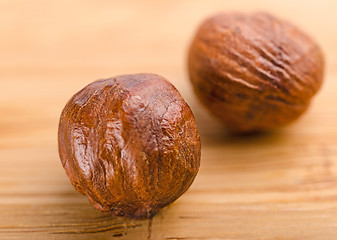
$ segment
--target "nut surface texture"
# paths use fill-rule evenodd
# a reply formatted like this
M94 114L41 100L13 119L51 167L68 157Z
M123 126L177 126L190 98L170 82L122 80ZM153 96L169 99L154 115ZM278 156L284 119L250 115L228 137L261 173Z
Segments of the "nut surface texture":
M86 195L95 208L121 216L145 218L150 217L182 195L191 185L198 171L200 163L200 141L194 117L189 107L175 88L166 80L160 76L152 74L136 74L113 77L109 79L96 81L88 85L72 97L66 105L60 118L58 136L60 157L64 168L74 187L81 193Z
M190 47L188 61L189 76L197 96L206 107L232 131L240 133L269 130L286 125L299 117L309 106L310 100L320 87L323 79L324 57L318 45L307 35L291 24L265 13L244 14L240 13L221 13L208 19L202 23L195 36Z

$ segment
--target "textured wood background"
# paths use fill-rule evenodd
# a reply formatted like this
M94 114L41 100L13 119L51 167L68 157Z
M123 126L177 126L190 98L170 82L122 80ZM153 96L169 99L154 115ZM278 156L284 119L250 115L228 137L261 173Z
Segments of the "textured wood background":
M207 1L185 0L157 1L111 1L61 0L55 1L29 0L0 0L0 7L0 239L236 239L337 239L337 231L337 28L337 1L271 1L267 0ZM151 71L164 76L174 83L194 110L203 143L201 168L198 177L189 191L172 205L162 211L151 220L130 220L108 216L95 210L86 199L73 189L61 166L57 150L57 126L60 113L67 100L76 92L91 81L119 74ZM327 61L325 83L306 114L294 124L278 131L258 136L236 137L229 135L218 122L209 117L192 95L186 72L186 55L187 47L197 26L204 17L223 10L227 11L236 10L245 11L266 10L288 19L315 37L325 51Z

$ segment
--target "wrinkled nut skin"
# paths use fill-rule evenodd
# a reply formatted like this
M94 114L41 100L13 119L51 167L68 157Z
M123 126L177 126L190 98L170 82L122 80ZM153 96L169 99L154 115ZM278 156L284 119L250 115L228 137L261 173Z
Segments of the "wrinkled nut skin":
M323 77L324 59L322 52L316 43L304 33L289 23L278 19L266 13L243 14L239 13L221 13L204 21L198 30L189 50L188 65L189 75L197 96L206 107L232 131L239 133L269 130L286 125L299 117L308 107L312 96L317 92L321 85Z
M158 75L150 74L121 75L110 79L96 81L88 85L72 97L66 105L60 118L58 136L60 157L64 168L74 187L81 193L86 195L94 207L102 211L108 211L119 216L142 218L150 217L182 195L191 185L198 171L200 163L200 139L192 112L177 90L166 80Z

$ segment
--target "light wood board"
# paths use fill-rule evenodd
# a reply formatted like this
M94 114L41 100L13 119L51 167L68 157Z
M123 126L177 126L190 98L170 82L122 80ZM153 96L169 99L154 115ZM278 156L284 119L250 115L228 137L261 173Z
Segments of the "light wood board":
M266 0L208 1L185 0L157 1L114 1L110 0L94 1L73 0L48 1L0 0L0 224L0 239L216 239L290 239L337 239L337 38L337 1L270 1ZM174 203L150 220L131 220L113 217L95 210L86 199L74 190L65 174L59 159L57 149L57 128L59 115L64 105L73 94L91 81L116 75L136 72L152 72L164 76L178 88L195 113L202 140L202 164L196 180L188 192ZM211 14L221 11L251 11L264 10L293 22L314 37L324 50L326 58L326 72L324 85L306 114L292 125L268 134L246 137L231 136L216 120L212 119L194 97L186 74L186 54L189 43L200 21Z

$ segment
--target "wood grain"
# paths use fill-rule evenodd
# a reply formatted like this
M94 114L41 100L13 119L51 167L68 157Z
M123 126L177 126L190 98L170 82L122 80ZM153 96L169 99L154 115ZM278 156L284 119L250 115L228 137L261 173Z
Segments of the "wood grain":
M45 1L1 0L0 5L0 82L0 239L199 239L321 239L336 239L337 231L337 94L337 32L336 1L274 1L260 0L253 2L245 0L231 1L210 0L206 1L124 1ZM190 190L174 203L162 211L151 220L131 220L113 217L95 210L84 197L78 194L72 187L62 168L57 151L57 126L60 113L67 100L78 90L93 80L116 75L137 72L154 72L164 76L176 85L195 113L202 140L202 164L197 178ZM256 136L238 137L232 136L216 121L209 116L194 97L186 73L186 54L188 45L199 22L208 15L223 10L255 11L263 9L290 20L313 36L321 45L326 55L327 65L324 85L319 94L315 97L309 110L302 118L290 126L271 133Z

